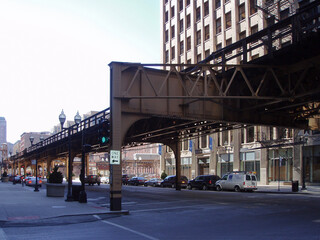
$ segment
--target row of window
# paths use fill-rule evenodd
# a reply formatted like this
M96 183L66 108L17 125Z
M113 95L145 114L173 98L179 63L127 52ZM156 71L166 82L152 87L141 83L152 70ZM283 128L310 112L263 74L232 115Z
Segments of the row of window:
M261 131L260 127L256 127L252 127L242 128L241 131L241 144L248 143L252 143L256 141L262 141L268 139L274 140L281 139L291 139L293 136L293 132L291 129L283 128L269 128L269 135L267 138L266 134ZM233 136L233 131L223 131L218 135L217 146L229 146L234 141ZM195 143L197 149L209 148L210 143L212 144L213 139L206 135L201 135ZM186 150L184 151L190 150L190 145L193 144L189 139L185 139L185 140L181 142L181 150ZM167 152L172 152L172 150L167 146Z
M205 33L204 34L204 41L206 41L210 39L210 35L209 26L208 24L204 29ZM191 41L191 36L188 36L186 40L186 51L190 51L192 46ZM196 32L196 44L197 46L201 44L201 30L200 30ZM179 44L179 50L180 54L183 54L185 49L185 41L181 40ZM171 60L175 59L176 55L176 51L175 46L171 46ZM170 61L169 56L169 50L165 50L165 62L167 63ZM258 25L256 25L251 27L251 34L258 32ZM239 40L240 40L246 37L246 31L244 31L239 33ZM232 44L232 38L228 38L230 39L226 39L226 43L225 47ZM216 51L222 48L222 43L220 43L216 45ZM211 53L209 49L205 51L205 57L208 57ZM201 61L201 53L197 53L197 62ZM166 32L166 39L167 37L167 30ZM186 62L191 64L191 59L190 62Z
M232 27L232 20L231 11L225 14L225 25L226 29L228 29ZM245 17L245 4L241 4L239 7L239 21L243 20ZM220 34L222 30L221 17L220 17L216 19L216 34ZM204 39L205 41L209 39L210 38L210 34L209 25L204 26L205 35L204 33ZM179 20L179 32L183 34L184 28L184 19ZM186 16L186 26L188 29L191 25L191 19L190 14ZM171 25L171 39L175 38L176 35L175 26L174 24L172 27ZM197 44L200 44L201 40L201 30L198 30L196 34L197 38ZM169 31L165 29L165 42L168 42L169 38Z

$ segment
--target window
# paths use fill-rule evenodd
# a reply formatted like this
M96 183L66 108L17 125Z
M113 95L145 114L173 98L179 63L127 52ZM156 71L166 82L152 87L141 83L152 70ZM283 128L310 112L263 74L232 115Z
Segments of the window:
M208 1L204 3L204 16L210 15L209 14L209 1Z
M175 15L175 9L173 5L171 8L171 17L172 19Z
M202 60L201 55L202 54L198 54L197 57L197 61L198 63Z
M252 142L254 142L254 127L248 127L247 130L247 143Z
M165 42L168 42L169 37L168 36L168 30L166 30L165 33Z
M254 33L258 32L258 25L255 25L251 27L251 34L255 34Z
M183 54L184 50L184 43L183 39L180 43L180 54Z
M239 21L241 21L245 19L245 4L244 3L240 5L239 8Z
M191 25L191 17L189 13L187 16L187 21L186 19L187 23L187 27L188 29Z
M167 49L165 52L165 62L168 63L169 61L169 53Z
M175 26L171 26L171 38L175 38Z
M205 40L208 40L210 37L209 25L205 26Z
M221 31L221 18L218 18L216 21L216 34L219 34Z
M205 53L205 58L209 57L210 55L210 50L206 50Z
M196 21L200 21L201 19L201 10L199 6L196 10Z
M180 33L182 33L184 29L184 24L183 20L184 19L180 20L180 25L179 23L180 29Z
M186 2L186 6L189 6L190 4L190 0L187 0Z
M182 11L183 9L183 0L179 0L179 11Z
M165 22L168 22L168 11L166 11L165 14Z
M200 140L200 148L206 148L207 146L207 136L205 135L201 135ZM201 55L200 53L200 57L201 59Z
M285 8L287 9L280 11L280 20L283 20L289 17L289 8Z
M228 46L232 44L232 38L230 38L226 40L226 46Z
M239 33L239 40L244 39L246 36L246 31L243 31Z
M188 52L191 48L191 37L188 37L187 40L187 50Z
M257 12L257 6L256 8L257 4L257 0L250 0L250 15L251 15Z
M216 45L216 51L220 50L222 48L222 44L220 43Z
M171 59L174 59L175 57L175 47L174 45L171 49Z
M216 0L215 3L216 9L221 7L221 0Z
M196 41L197 45L200 45L201 43L201 30L199 30L198 32L197 30L196 37Z
M225 17L226 21L226 29L230 28L232 26L231 19L231 12L227 12L229 13L226 13Z

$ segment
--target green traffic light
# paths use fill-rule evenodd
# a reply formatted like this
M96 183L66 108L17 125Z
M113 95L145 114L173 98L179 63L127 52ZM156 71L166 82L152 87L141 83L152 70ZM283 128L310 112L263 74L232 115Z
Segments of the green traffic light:
M101 138L101 143L104 144L109 142L109 138L108 138L104 136Z

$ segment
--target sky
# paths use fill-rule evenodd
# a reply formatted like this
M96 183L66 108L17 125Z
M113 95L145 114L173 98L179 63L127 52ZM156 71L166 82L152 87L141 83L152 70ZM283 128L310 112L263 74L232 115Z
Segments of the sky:
M59 124L59 115L63 109L68 121L73 119L78 110L81 115L91 111L102 111L109 106L109 63L113 61L149 63L161 63L160 26L160 0L0 0L0 116L6 117L7 125L7 141L13 143L19 140L22 133L29 132L51 131L55 125Z

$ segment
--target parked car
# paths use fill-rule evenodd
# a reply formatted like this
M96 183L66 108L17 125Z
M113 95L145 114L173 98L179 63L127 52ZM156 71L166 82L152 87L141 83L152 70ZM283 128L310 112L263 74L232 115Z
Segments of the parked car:
M122 184L124 185L128 185L128 182L129 178L127 174L123 174L125 175L122 175Z
M230 172L232 173L225 174L221 179L216 182L216 188L218 191L225 190L233 190L237 192L242 191L250 191L257 190L257 179L255 175L253 173L249 172L250 173L242 172Z
M152 187L160 186L160 185L162 181L162 179L157 178L153 178L149 180L144 183L144 186L154 186Z
M14 175L9 175L9 181L12 182L14 181L15 177Z
M220 179L220 177L216 175L200 175L195 178L196 179L190 180L189 180L187 188L190 190L193 188L204 190L212 189L216 189L216 184L215 186L216 181Z
M29 177L31 176L25 178L25 184L28 186L35 186L36 184L36 177ZM40 188L42 185L42 181L38 176L37 181L37 183Z
M97 175L87 175L89 176L85 177L85 181L83 182L90 184L88 185L92 185L97 184L99 187L101 182L101 181L99 176Z
M100 178L101 182L101 183L108 184L109 184L109 177L106 177L104 176Z
M169 175L171 176L167 176L161 183L161 187L170 187L175 188L176 186L176 175ZM181 184L182 189L187 187L188 180L186 176L181 176L180 180Z
M128 185L134 185L136 186L140 185L144 185L144 184L146 180L144 177L134 177L128 180Z
M13 180L14 185L16 183L21 183L21 182L23 178L23 176L18 175L17 174Z

